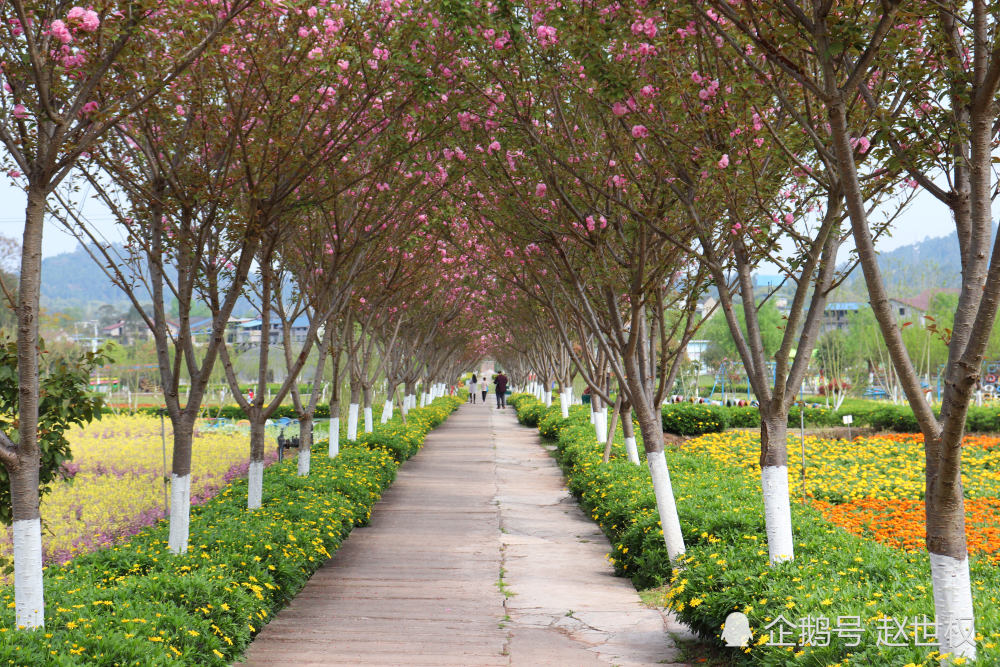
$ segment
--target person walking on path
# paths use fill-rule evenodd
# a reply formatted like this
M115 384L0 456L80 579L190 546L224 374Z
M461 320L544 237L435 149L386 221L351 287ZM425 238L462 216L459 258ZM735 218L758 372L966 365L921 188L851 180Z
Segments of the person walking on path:
M493 382L496 386L495 392L496 392L497 409L506 408L506 402L505 398L507 389L508 379L501 370L494 378Z
M470 380L468 382L469 398L469 402L476 404L477 378L476 373L473 373Z
M479 385L479 389L481 390L483 403L485 403L488 391L488 382L485 375L481 378Z

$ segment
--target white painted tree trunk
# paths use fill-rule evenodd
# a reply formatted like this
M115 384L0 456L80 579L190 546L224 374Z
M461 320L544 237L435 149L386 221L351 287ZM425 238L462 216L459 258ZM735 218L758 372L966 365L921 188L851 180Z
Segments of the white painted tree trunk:
M355 403L349 404L349 409L347 431L347 438L349 442L355 442L357 439L359 415L359 404Z
M373 433L373 412L371 406L366 406L364 409L364 425L365 433Z
M787 466L764 466L761 473L762 487L765 515L765 521L770 563L773 565L794 559L794 549L789 496L788 473Z
M655 498L669 558L672 564L677 564L679 560L685 553L685 547L668 469L663 451L647 453L647 461L653 483Z
M629 461L635 464L640 464L640 460L637 448L636 437L625 437L625 445Z
M546 407L550 407L552 404L552 392L548 390L544 392L544 400Z
M570 393L565 391L561 394L560 401L560 409L562 418L566 419L569 418L569 407L572 399Z
M43 557L40 518L15 521L13 525L13 553L15 565L14 574L16 625L31 629L44 627Z
M566 392L567 399L566 400L567 405L571 405L574 401L574 393L572 387L567 387Z
M330 419L330 430L328 448L328 454L329 458L335 458L339 453L340 425L340 418Z
M248 476L248 509L252 510L260 508L262 503L262 489L264 466L264 461L251 461L249 465Z
M594 413L594 420L593 422L598 443L603 444L607 443L607 414L606 409L602 409Z
M298 476L304 477L309 476L311 460L311 450L307 447L300 447L299 449L297 461L297 472Z
M393 414L393 402L391 399L387 399L384 404L383 409L381 416L381 423L384 424L388 422L392 418Z
M590 423L595 425L596 421L596 414L594 410L593 404L591 404L590 411Z
M174 554L186 553L188 546L190 514L190 475L178 476L172 473L171 480L171 499L168 544L169 551Z
M940 653L950 653L953 658L965 658L971 663L976 657L974 613L970 581L969 565L967 557L960 560L949 556L931 553L930 559L936 620L936 630Z

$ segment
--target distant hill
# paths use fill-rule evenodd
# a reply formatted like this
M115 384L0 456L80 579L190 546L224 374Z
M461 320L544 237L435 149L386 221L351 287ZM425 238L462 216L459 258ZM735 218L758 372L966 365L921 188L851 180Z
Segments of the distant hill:
M961 284L961 261L957 233L953 232L948 235L928 239L879 254L879 262L890 296L897 297L911 297L931 288L959 288ZM832 297L830 301L867 301L868 297L863 275L859 266ZM997 230L995 226L993 234L995 240Z
M42 259L41 307L51 311L58 311L70 309L81 309L85 314L104 304L109 304L123 310L130 305L123 292L112 283L97 264L82 247L75 251Z
M92 316L103 305L108 304L123 312L132 306L122 290L113 284L100 267L82 247L73 252L61 254L42 259L41 307L50 311L76 311L82 317ZM253 315L250 302L240 298L233 312L238 316ZM152 301L146 291L142 302Z

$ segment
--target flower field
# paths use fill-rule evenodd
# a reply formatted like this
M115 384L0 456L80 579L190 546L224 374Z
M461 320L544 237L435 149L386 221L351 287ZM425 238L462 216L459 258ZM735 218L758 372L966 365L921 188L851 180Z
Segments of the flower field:
M43 541L46 562L65 562L76 555L111 545L164 517L164 465L160 419L152 416L107 416L84 427L76 426L67 433L74 459L62 466L64 481L58 482L42 500L41 513L44 522ZM234 478L245 473L249 454L249 437L245 432L222 433L196 429L193 448L192 473L192 504L201 504ZM9 558L12 550L11 531L8 527L0 544L0 556ZM166 469L169 476L172 435L171 423L166 419Z
M806 437L806 494L831 522L855 534L909 551L924 550L924 460L922 436L918 434L885 434L851 441ZM963 457L963 485L966 495L967 533L970 552L986 556L995 562L1000 562L1000 448L1000 438L981 435L967 436ZM759 436L743 432L725 432L705 435L687 442L684 448L724 466L741 468L754 476L758 476ZM802 496L801 457L798 438L789 436L789 478L792 496L797 498Z

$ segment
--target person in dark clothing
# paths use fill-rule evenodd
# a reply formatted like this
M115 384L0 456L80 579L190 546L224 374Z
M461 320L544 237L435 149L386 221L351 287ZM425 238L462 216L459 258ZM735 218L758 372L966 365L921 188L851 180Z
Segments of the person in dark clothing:
M506 392L508 383L508 379L502 372L495 376L493 381L496 386L495 392L496 394L497 408L506 408Z

